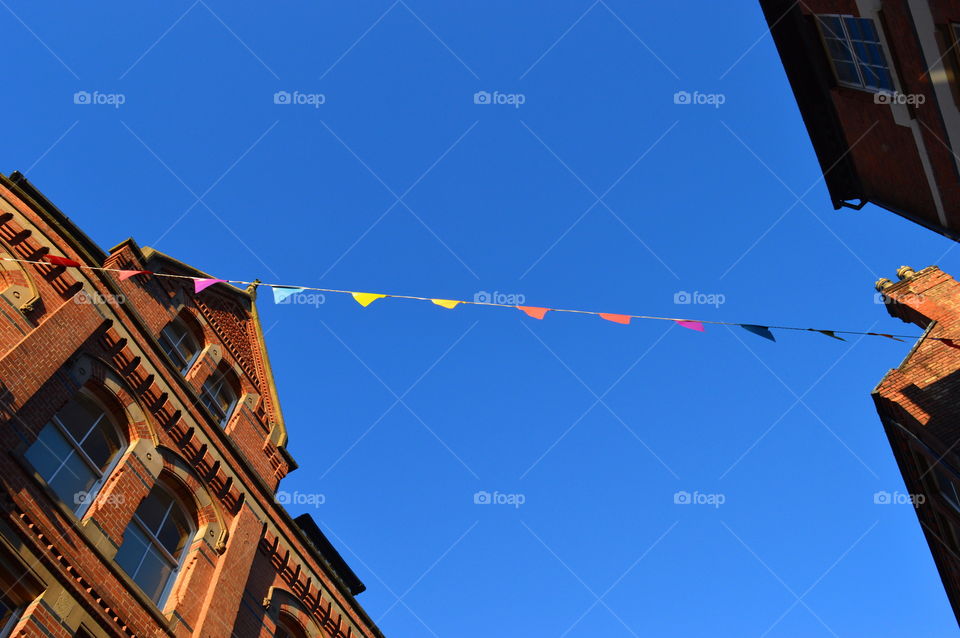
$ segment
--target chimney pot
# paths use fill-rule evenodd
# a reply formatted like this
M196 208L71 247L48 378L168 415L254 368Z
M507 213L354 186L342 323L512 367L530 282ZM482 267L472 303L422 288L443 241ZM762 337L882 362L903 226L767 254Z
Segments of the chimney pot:
M896 274L901 281L908 279L915 275L915 271L908 266L901 266L896 272Z

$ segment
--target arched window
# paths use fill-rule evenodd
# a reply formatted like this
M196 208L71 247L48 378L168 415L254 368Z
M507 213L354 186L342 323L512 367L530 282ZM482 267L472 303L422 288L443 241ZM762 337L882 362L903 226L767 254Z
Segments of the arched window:
M26 451L25 457L61 500L71 506L78 517L92 501L121 450L121 440L116 426L107 412L100 404L84 394L79 394L60 410L40 432L37 439Z
M162 606L186 554L187 545L195 533L193 518L175 496L158 483L140 504L124 533L122 542L115 557L116 562L158 606Z
M182 374L186 374L196 360L200 352L200 346L197 338L194 333L183 319L179 317L169 323L160 333L159 341L162 349Z
M237 403L237 394L229 377L229 373L220 370L213 372L202 387L200 400L210 411L221 427L225 427Z
M298 623L286 614L281 614L279 618L277 629L273 638L307 638L307 634Z

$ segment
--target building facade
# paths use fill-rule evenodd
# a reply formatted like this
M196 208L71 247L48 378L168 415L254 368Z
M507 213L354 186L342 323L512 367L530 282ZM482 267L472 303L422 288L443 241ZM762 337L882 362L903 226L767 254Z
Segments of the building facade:
M34 262L0 261L0 482L0 636L103 638L107 637L378 638L382 635L354 598L364 587L309 516L292 519L276 499L279 481L297 466L287 451L287 436L257 314L255 285L245 291L222 283L194 295L192 280L142 275L121 279L117 273L48 264L46 256L67 258L85 265L203 277L207 275L130 239L104 253L21 175L0 176L0 257Z
M861 209L868 201L957 241L960 237L960 48L960 1L947 0L759 0L817 156L834 208Z
M897 273L900 280L894 283L887 279L877 281L877 288L885 297L890 315L923 328L924 333L901 364L887 374L873 392L873 399L908 491L917 506L916 512L955 614L960 623L960 444L960 337L960 283L934 266L916 272L903 266Z

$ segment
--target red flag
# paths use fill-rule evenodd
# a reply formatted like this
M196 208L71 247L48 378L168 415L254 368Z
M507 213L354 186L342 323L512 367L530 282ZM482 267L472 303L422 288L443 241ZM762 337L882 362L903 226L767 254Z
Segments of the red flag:
M142 274L153 274L149 271L143 270L119 270L119 280L124 281L134 276Z
M701 332L705 332L704 326L701 322L697 321L687 320L675 320L677 325L692 330Z
M632 316L619 314L599 313L599 316L604 319L609 321L626 325L630 323L631 317Z
M56 265L67 267L81 267L80 263L71 259L50 255L46 255L45 258L49 263Z
M531 317L540 320L544 319L545 314L550 310L547 308L535 307L517 306L517 308L521 310L526 314Z

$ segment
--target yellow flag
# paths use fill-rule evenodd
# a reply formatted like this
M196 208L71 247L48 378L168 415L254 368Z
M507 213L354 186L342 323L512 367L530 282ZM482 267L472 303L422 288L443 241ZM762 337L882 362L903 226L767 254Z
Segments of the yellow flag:
M431 301L435 304L443 307L448 309L452 309L463 302L456 300L433 299Z
M366 307L374 301L381 298L384 298L388 295L369 293L351 293L353 297L361 306Z

